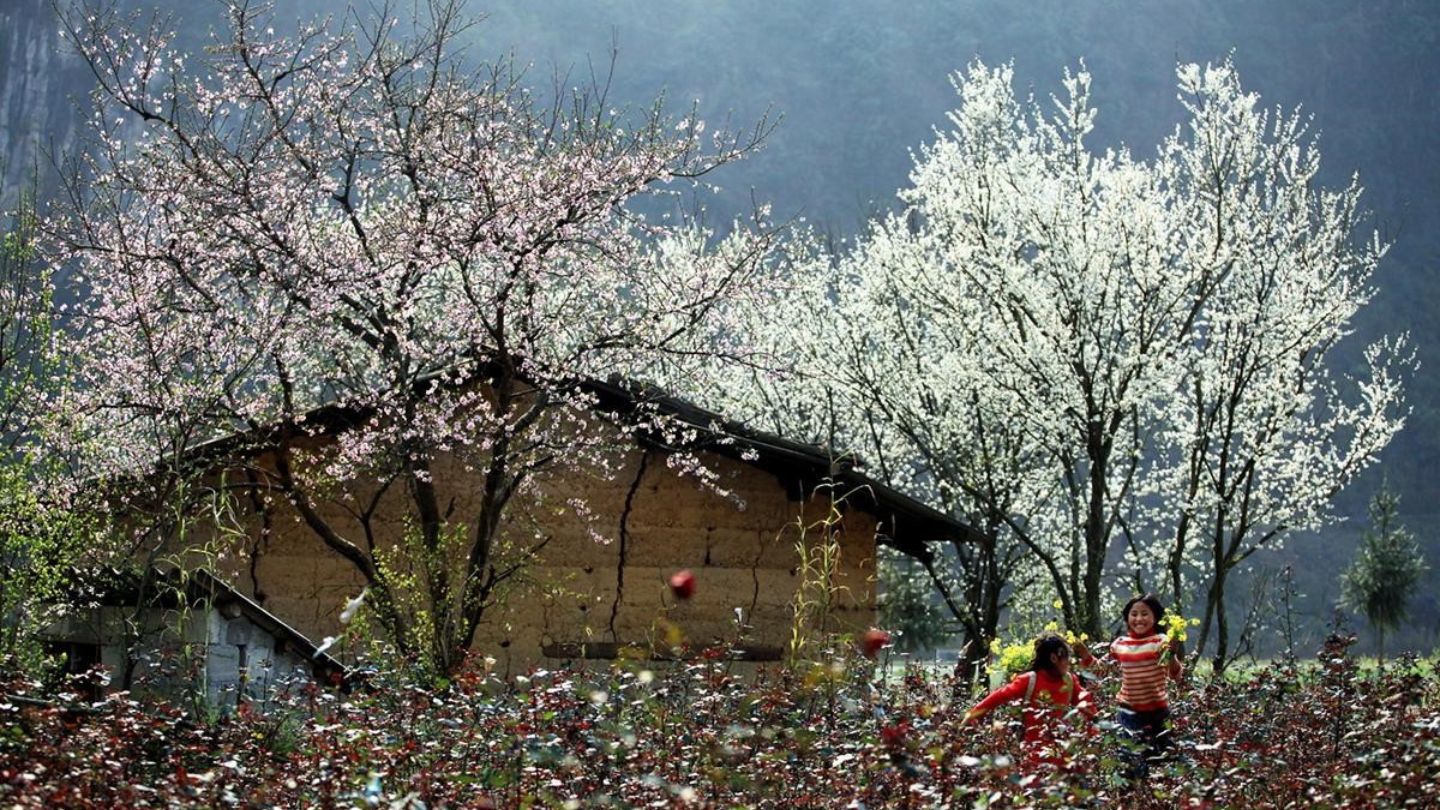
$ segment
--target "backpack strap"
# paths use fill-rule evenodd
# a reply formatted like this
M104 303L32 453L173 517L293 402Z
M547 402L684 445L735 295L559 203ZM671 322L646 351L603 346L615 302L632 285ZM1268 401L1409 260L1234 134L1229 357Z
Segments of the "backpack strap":
M1027 673L1027 682L1025 694L1025 701L1028 706L1031 703L1037 680L1037 676L1036 671L1032 670Z

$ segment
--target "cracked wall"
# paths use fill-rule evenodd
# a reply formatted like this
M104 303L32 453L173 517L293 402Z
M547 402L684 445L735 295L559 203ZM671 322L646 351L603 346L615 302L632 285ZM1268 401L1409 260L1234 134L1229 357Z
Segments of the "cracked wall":
M550 497L512 504L512 528L534 525L553 537L525 584L515 589L504 604L488 611L474 643L477 652L495 657L503 670L516 671L545 662L544 646L582 643L645 644L663 637L671 625L693 646L740 640L753 646L783 648L790 631L792 598L801 576L795 545L802 525L814 524L830 512L829 497L819 496L804 504L788 499L784 483L767 471L725 457L706 455L704 461L745 505L715 494L665 465L663 454L634 448L610 478L580 473L544 478L539 489ZM303 526L284 502L271 502L267 509L250 508L239 517L251 536L240 539L222 572L240 591L264 596L264 606L313 639L337 634L339 609L363 587L359 575ZM843 587L832 614L836 628L862 628L874 622L874 517L850 510L836 526L841 552L837 583ZM445 482L460 507L479 483L456 465L447 470L442 459L435 480ZM668 576L687 567L697 575L697 591L691 600L678 603L668 591ZM555 504L571 497L585 498L594 513L591 526ZM379 543L389 542L403 529L398 508L394 517L377 518ZM350 504L325 503L326 516L344 525ZM735 608L739 607L749 628L739 639ZM350 499L361 502L374 493L353 492ZM597 530L607 542L595 542L588 529Z

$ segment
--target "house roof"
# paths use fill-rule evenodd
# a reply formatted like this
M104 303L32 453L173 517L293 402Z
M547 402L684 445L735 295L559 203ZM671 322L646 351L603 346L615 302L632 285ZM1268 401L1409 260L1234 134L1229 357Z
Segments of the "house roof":
M240 614L257 627L278 639L283 639L309 662L323 684L330 673L337 673L343 677L347 672L347 667L331 656L306 636L254 601L205 569L193 571L189 578L192 588L200 589L217 605L231 605L238 607Z
M802 497L827 484L852 504L879 517L882 543L919 559L930 559L934 556L927 543L942 540L970 541L979 537L976 529L856 470L851 457L837 457L819 446L803 443L745 425L654 388L622 380L602 381L588 380L582 386L598 397L601 409L620 412L637 406L642 401L664 413L697 429L698 437L688 450L704 450L735 459L775 474L793 497ZM659 449L680 449L666 446L660 436L642 435L641 441Z
M594 395L599 410L617 415L635 414L645 409L676 419L694 429L696 437L684 447L675 447L656 431L639 433L641 445L668 452L704 450L765 470L776 476L792 498L799 499L829 484L849 504L875 515L880 521L880 542L918 559L931 560L934 553L927 544L937 541L972 541L981 538L976 529L856 470L853 457L835 455L822 448L750 427L672 395L660 388L617 376L605 380L586 378L574 383L579 390ZM371 415L368 409L338 403L320 406L306 413L303 420L312 432L334 433L362 423ZM212 458L236 452L258 438L254 431L218 438L194 449L198 456ZM419 379L416 386L432 386L444 377L438 372ZM284 431L283 425L263 432L268 438Z

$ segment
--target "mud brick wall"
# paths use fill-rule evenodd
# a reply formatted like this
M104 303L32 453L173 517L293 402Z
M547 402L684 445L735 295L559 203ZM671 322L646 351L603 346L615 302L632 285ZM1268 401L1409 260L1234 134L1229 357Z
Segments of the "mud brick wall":
M722 496L666 465L664 455L636 447L610 476L576 472L540 480L539 491L549 497L511 503L507 530L515 543L531 543L537 530L550 537L540 559L500 605L488 611L472 648L495 659L503 670L514 672L556 661L544 654L577 644L647 645L678 631L687 645L704 646L720 641L739 641L756 648L782 649L790 635L793 596L803 576L796 542L819 543L829 530L840 547L835 583L839 590L827 623L839 631L863 628L874 622L875 517L842 507L834 514L830 495L818 492L802 502L787 495L786 484L764 469L716 454L701 457L731 496ZM240 508L241 533L230 535L220 568L227 581L304 634L317 640L340 632L339 614L346 600L359 593L364 582L350 564L325 546L286 503L271 503L267 533L259 512ZM435 478L462 515L479 479L443 459L436 465ZM359 536L358 523L347 512L372 494L360 486L346 488L344 497L319 505L327 519ZM377 543L393 543L403 530L401 491L383 495L381 515ZM668 591L667 578L680 569L692 569L698 584L693 600L678 603ZM570 497L584 498L592 513L589 525L560 504ZM736 607L748 629L737 627ZM386 499L395 499L395 509L385 512Z

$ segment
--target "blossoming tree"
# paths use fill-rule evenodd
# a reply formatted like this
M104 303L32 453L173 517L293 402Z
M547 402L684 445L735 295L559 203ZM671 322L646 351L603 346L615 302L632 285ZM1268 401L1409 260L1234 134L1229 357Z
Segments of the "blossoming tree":
M1366 348L1357 379L1336 377L1333 349L1371 294L1370 280L1385 247L1361 228L1358 185L1331 192L1315 187L1320 156L1300 116L1264 113L1228 63L1179 68L1180 95L1189 119L1146 161L1123 149L1095 150L1087 141L1095 123L1088 72L1065 72L1063 93L1048 106L1014 94L1011 68L974 64L954 78L961 105L949 116L953 127L919 150L901 210L873 224L838 262L815 262L816 280L791 310L832 308L835 318L775 325L774 346L791 347L793 378L749 377L748 409L868 457L880 475L968 520L990 539L949 554L950 570L929 569L958 618L981 631L1012 579L1037 574L1052 586L1069 626L1098 635L1108 588L1167 586L1179 599L1200 598L1222 668L1228 656L1225 581L1245 558L1297 528L1324 525L1332 496L1374 458L1404 422L1400 378L1410 358L1402 337ZM1106 566L1125 558L1124 575Z
M1337 190L1319 187L1320 153L1305 116L1261 108L1258 95L1244 90L1232 63L1216 65L1185 65L1178 70L1180 97L1191 121L1162 144L1153 172L1171 195L1168 230L1178 242L1182 270L1194 276L1201 299L1176 356L1178 384L1157 403L1154 482L1148 487L1160 498L1151 529L1164 580L1174 593L1203 597L1203 627L1197 650L1214 638L1213 661L1222 670L1231 651L1226 589L1230 574L1260 549L1279 544L1289 531L1318 529L1334 521L1332 498L1378 455L1405 423L1403 380L1415 363L1405 334L1388 337L1338 356L1335 349L1352 330L1354 318L1373 296L1371 279L1388 247L1366 227L1357 180Z
M760 214L718 238L690 217L641 215L630 203L743 156L768 134L767 122L740 133L708 133L694 115L675 121L657 105L637 113L613 110L599 82L539 101L508 62L474 67L454 47L467 22L452 0L423 3L412 34L402 35L388 8L341 26L318 22L288 37L246 0L227 3L228 28L208 48L200 70L172 47L160 23L142 29L109 10L75 6L62 16L66 34L98 78L93 148L70 190L68 211L51 225L55 261L74 266L82 296L73 315L77 384L62 407L72 453L92 476L151 470L190 476L199 444L229 435L228 457L256 462L226 484L290 504L316 538L353 566L367 584L367 606L401 651L425 656L443 669L460 661L486 608L546 540L501 549L508 508L546 471L567 464L602 469L621 423L597 428L586 378L679 378L718 356L741 359L749 349L728 316L756 298L773 266L774 233ZM405 495L407 540L399 555L374 543L377 495L361 497L357 480ZM458 512L438 477L455 468L475 474L481 484L472 506ZM323 405L345 425L334 446L322 452L305 438L321 427L306 418ZM339 501L354 520L343 525L320 505Z

